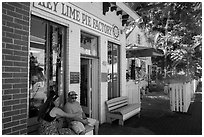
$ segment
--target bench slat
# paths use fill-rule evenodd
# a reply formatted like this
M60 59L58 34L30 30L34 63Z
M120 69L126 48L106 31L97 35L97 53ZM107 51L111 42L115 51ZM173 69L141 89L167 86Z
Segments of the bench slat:
M124 97L120 97L114 98L110 100L106 101L107 105L109 104L113 104L112 103L124 100L128 100L126 96L122 96Z
M129 103L123 103L118 105L117 105L110 107L109 106L109 111L111 111L122 107L127 105Z
M111 111L118 108L128 105L128 101L126 96L122 96L124 97L120 97L114 98L110 100L106 101L107 107L109 112L110 111Z
M125 101L122 101L114 103L107 105L109 108L114 107L114 106L123 104L125 104L123 105L128 104L128 102L124 100Z
M117 106L115 105L123 104L127 104L128 103L127 100L123 100L121 101L116 102L109 104L108 103L108 107Z

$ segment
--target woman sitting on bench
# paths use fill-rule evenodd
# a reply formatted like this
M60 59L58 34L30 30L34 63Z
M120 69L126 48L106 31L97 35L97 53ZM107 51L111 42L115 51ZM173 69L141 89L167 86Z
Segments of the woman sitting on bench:
M40 123L39 134L44 135L61 135L65 134L72 135L76 134L70 129L68 128L62 128L62 127L59 123L57 119L61 117L73 118L79 116L75 114L70 114L66 113L59 108L59 97L55 92L54 90L51 90L49 96L46 101L41 107L39 112L38 121L40 121Z

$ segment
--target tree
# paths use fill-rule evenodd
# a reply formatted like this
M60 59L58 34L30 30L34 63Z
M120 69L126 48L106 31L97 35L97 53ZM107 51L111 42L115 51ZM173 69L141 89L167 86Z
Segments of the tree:
M137 3L133 2L126 2L132 9L136 11L137 14L141 16L141 20L138 26L146 32L146 36L150 39L149 40L155 47L163 50L165 55L164 60L165 64L164 69L165 71L165 68L172 72L173 69L178 70L183 69L187 73L187 71L189 75L192 71L192 74L201 74L201 69L202 41L202 2L141 2ZM186 71L185 67L189 68Z
M174 62L173 63L173 67L177 66L178 71L179 70L182 70L183 68L187 68L186 71L187 73L188 71L187 75L189 75L194 78L200 78L202 74L201 75L202 61L201 55L202 57L202 51L201 47L202 47L201 35L199 36L194 37L194 44L188 45L182 45L180 49L177 49L172 52L171 53L171 58Z

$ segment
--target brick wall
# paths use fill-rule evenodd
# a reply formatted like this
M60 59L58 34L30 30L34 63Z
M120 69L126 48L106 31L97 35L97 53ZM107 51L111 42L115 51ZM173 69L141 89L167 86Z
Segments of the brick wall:
M29 33L30 3L10 2L3 2L2 5L2 135L9 134L18 135L27 133L27 97L28 87L27 83L28 79L28 45Z

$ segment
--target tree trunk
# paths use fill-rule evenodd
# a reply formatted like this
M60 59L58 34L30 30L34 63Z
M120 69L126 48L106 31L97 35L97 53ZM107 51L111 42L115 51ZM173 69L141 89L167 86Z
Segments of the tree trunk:
M167 55L165 53L164 60L164 78L166 78L167 74Z

